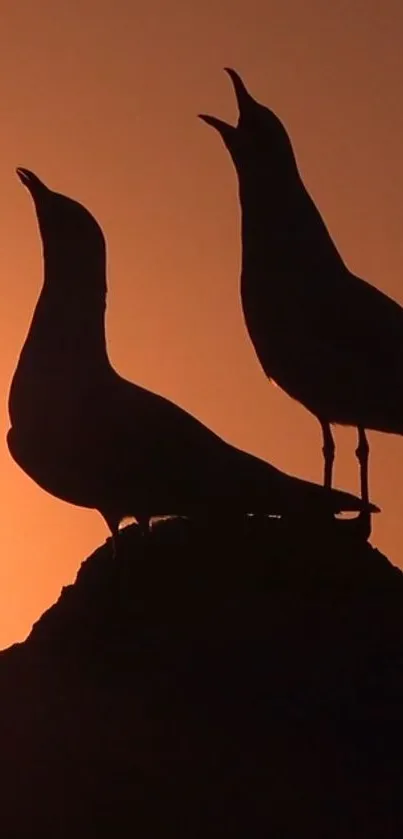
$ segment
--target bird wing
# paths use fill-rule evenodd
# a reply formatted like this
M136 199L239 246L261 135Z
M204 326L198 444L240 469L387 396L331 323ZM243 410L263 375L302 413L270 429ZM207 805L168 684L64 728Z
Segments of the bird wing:
M310 271L300 268L297 273L283 269L271 274L269 283L266 274L255 272L256 282L248 285L248 276L243 275L242 301L246 323L257 353L268 376L281 383L284 356L290 356L290 366L300 363L296 356L303 353L340 356L345 355L347 361L355 367L370 367L374 376L385 377L385 371L400 381L403 373L401 362L403 351L403 310L396 302L371 285L346 271Z
M359 501L353 496L343 493L326 493L321 487L285 474L270 464L229 444L180 407L161 396L148 391L116 376L110 395L111 415L116 418L113 451L115 466L111 465L109 474L116 474L118 480L128 487L135 487L139 498L151 501L150 509L154 515L199 512L209 509L250 512L283 513L291 509L339 510L344 509L359 509ZM120 465L121 471L114 469L116 465Z
M205 505L206 498L223 495L223 482L227 480L224 464L228 445L194 417L166 398L142 388L116 375L110 390L108 428L114 428L114 460L119 459L120 480L132 485L138 481L139 491L145 498L148 493L155 499L158 495L166 506L166 498L171 499L173 507L185 499L196 505ZM165 509L161 513L171 512Z
M403 350L403 310L399 304L375 287L347 271L340 271L331 276L324 276L317 282L304 282L304 276L299 284L299 293L294 303L294 316L291 320L290 327L322 344L362 360L366 366L371 366L374 374L385 374L385 370L401 369L401 361Z
M370 428L398 433L403 432L403 407L402 400L403 370L402 366L403 346L403 311L398 304L374 287L355 276L346 273L336 278L326 277L319 283L299 282L293 303L283 321L287 326L281 337L280 352L279 384L296 399L304 404L317 416L327 417L332 421L355 425L361 423Z

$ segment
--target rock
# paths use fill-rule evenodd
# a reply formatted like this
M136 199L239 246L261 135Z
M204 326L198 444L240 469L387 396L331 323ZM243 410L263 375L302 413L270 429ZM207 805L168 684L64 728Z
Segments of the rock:
M157 523L147 538L134 525L122 531L115 561L108 542L83 563L74 584L64 589L57 603L40 618L26 641L0 653L1 835L12 839L116 836L167 837L225 837L293 839L401 838L403 834L403 574L361 537L358 521L289 522L273 518L251 518L242 524L229 521L193 524L181 519Z

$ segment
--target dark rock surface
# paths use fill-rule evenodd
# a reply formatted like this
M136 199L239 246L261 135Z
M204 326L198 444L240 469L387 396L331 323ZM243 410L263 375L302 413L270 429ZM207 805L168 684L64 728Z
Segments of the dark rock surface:
M228 521L195 526L180 520L157 523L148 539L133 525L120 535L118 557L113 561L110 543L98 550L82 565L75 584L64 589L58 602L41 617L25 642L0 653L0 833L2 837L61 837L202 837L345 839L401 839L403 832L403 574L364 540L352 520L319 524L250 519L242 525Z

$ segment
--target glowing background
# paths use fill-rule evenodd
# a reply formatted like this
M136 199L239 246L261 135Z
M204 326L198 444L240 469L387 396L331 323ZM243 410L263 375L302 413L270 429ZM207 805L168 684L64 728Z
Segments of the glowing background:
M253 0L201 1L53 0L3 0L0 33L0 99L3 114L0 141L1 420L0 425L1 524L0 529L0 647L24 637L41 612L57 598L61 586L71 582L81 561L107 536L104 524L98 514L65 505L42 492L13 463L6 449L8 387L41 285L42 265L38 233L31 200L14 175L15 165L31 167L52 187L84 202L104 226L109 245L109 283L108 333L111 360L124 375L175 400L234 443L268 459L288 471L320 481L322 474L319 425L308 413L265 380L245 332L238 298L239 228L235 174L217 135L195 118L200 110L235 119L234 96L222 66L235 66L255 96L270 105L287 124L305 178L349 267L403 302L403 68L402 39L403 9L400 0L343 0ZM403 565L402 496L403 439L372 434L372 498L384 508L375 521L373 540L395 564ZM354 432L337 430L336 484L355 491L358 487Z

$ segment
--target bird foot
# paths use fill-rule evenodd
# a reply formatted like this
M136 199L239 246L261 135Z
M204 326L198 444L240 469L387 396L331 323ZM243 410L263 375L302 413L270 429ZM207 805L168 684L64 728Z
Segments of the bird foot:
M355 538L360 541L368 541L371 535L372 529L372 518L370 510L363 510L356 517L346 520L336 519L338 528L341 528L342 533L350 538Z

